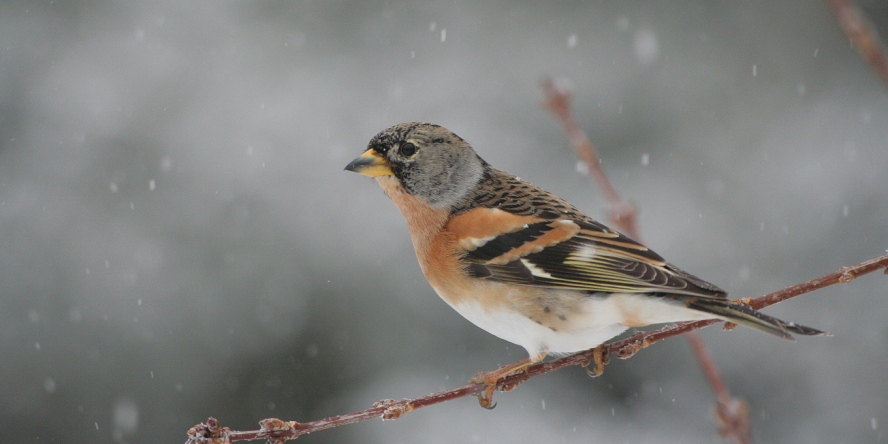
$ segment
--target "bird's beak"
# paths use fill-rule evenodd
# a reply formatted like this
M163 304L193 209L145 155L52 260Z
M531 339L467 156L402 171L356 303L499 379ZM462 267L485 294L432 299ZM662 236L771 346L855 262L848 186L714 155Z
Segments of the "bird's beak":
M355 159L346 166L345 170L359 173L371 177L386 175L393 175L389 162L384 158L375 150L371 148Z

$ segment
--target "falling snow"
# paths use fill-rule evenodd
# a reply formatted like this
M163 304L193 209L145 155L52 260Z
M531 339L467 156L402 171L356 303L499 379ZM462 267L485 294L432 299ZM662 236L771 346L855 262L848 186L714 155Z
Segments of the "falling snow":
M130 435L137 431L139 424L140 414L138 405L130 399L124 398L117 401L114 406L112 417L112 421L115 433L119 435Z
M634 43L634 48L636 59L642 64L648 64L656 60L660 54L659 41L655 32L649 29L641 29L635 34Z
M321 382L356 386L334 404L363 405L382 396L412 396L463 385L473 374L527 355L462 321L426 284L401 217L371 179L340 172L384 126L407 120L430 120L455 130L494 166L518 173L568 199L592 217L606 222L608 209L596 186L556 166L577 161L559 122L540 106L539 75L571 76L575 119L596 145L620 197L638 204L644 235L665 258L741 298L769 292L883 253L888 161L888 124L883 89L865 61L846 42L830 13L804 16L805 38L789 38L781 18L799 10L785 2L758 8L739 1L730 11L750 26L725 26L724 10L691 1L685 15L653 1L638 10L595 4L547 4L543 11L473 3L407 8L384 4L345 17L337 2L209 3L199 10L166 3L119 2L113 15L86 9L4 7L5 31L20 37L3 56L16 73L0 82L0 95L13 118L4 120L0 205L5 241L1 306L9 411L63 412L66 419L2 433L5 442L45 441L63 435L73 442L161 442L164 434L186 432L147 426L156 418L204 418L226 412L207 410L199 400L235 395L252 411L303 411ZM888 402L871 394L881 375L856 371L860 356L885 362L888 339L879 333L880 280L867 277L814 298L797 298L765 312L871 341L804 338L784 345L750 331L703 331L726 346L719 359L727 370L754 359L765 367L750 370L756 387L781 386L788 410L751 397L751 419L767 425L773 442L804 442L804 436L843 436L847 442L880 442L879 420ZM637 442L675 423L675 415L710 395L697 377L682 401L669 402L685 365L632 359L607 376L629 399L579 396L605 387L528 384L500 397L493 431L481 423L455 427L417 415L418 427L399 428L397 442L421 441L423 434L448 442L578 441L593 436L603 442ZM668 428L675 442L701 442L717 433L703 412L692 427ZM670 396L644 391L630 375L650 376ZM808 385L781 380L779 368L795 368ZM539 421L551 397L556 403L559 421ZM365 442L384 441L392 431L369 431ZM274 375L285 381L276 389L263 386ZM588 175L587 164L576 162L575 171Z
M56 390L56 383L54 379L49 377L48 377L44 379L43 386L45 391L50 394L54 393Z

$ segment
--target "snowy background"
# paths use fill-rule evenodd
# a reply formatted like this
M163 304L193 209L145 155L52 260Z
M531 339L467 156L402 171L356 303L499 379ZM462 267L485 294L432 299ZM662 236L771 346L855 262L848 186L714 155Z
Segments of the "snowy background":
M546 75L571 79L578 119L601 151L604 165L622 196L639 204L643 240L671 261L741 297L757 296L884 254L888 244L888 93L850 45L823 1L671 1L475 2L309 1L8 1L0 3L0 438L4 442L184 442L186 429L212 415L233 429L252 429L265 417L307 421L366 408L379 399L413 397L460 385L476 373L522 358L526 352L474 327L440 301L420 274L402 217L371 179L341 170L377 132L395 123L418 120L442 124L466 139L492 164L551 190L601 219L606 205L581 173L560 124L541 107L540 77ZM835 337L784 341L747 329L702 331L731 391L748 399L757 442L888 442L888 278L877 273L766 309L769 314L834 332ZM672 339L610 366L594 381L576 367L534 379L513 392L496 395L497 409L484 412L472 397L421 410L393 422L371 421L301 437L299 442L431 443L642 442L705 443L719 441L710 415L714 400L683 338ZM880 0L859 2L884 35L888 35L888 7Z

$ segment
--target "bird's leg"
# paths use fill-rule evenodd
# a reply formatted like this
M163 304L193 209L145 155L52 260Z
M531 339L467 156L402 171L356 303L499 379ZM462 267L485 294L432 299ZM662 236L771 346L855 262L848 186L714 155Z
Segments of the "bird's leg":
M487 372L480 372L468 382L472 384L480 383L485 384L485 390L478 395L479 403L483 408L490 409L494 408L496 404L492 402L492 395L497 387L497 383L501 378L524 371L527 367L541 361L548 352L544 350L537 355L524 358L514 363L503 366L496 370ZM509 387L509 390L514 389L517 385Z
M592 350L592 359L582 364L587 374L591 377L597 377L604 373L604 365L608 364L609 362L610 347L605 344L601 344ZM594 366L591 370L587 367L594 362Z

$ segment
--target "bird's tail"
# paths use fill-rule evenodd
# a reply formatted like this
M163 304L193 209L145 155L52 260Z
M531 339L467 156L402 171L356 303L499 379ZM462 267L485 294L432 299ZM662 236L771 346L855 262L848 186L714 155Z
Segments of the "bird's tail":
M790 340L795 340L791 333L803 335L830 335L829 333L816 329L781 320L764 314L746 306L732 303L726 300L707 298L689 298L686 302L689 308L712 314L716 317L727 321L746 326Z

